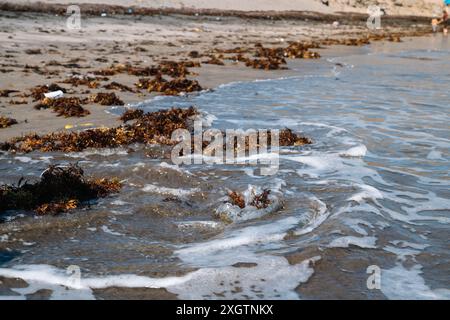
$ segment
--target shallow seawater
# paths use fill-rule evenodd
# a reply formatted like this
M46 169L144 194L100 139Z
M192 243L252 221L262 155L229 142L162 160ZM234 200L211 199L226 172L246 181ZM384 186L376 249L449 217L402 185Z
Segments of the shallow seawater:
M25 298L36 292L46 292L49 298L167 297L173 294L181 298L255 298L278 299L363 298L414 298L425 299L450 298L450 164L449 91L450 69L450 39L437 36L394 44L379 43L355 50L339 49L329 52L319 61L296 62L290 66L298 70L298 76L282 79L228 84L201 94L182 97L162 97L137 105L147 111L171 107L196 105L213 128L226 129L290 128L312 138L313 145L281 148L279 168L275 175L261 176L256 168L249 165L173 165L170 159L151 159L146 148L135 146L136 151L118 150L91 151L78 154L50 154L0 155L0 181L11 183L23 176L31 180L36 179L49 163L77 162L90 174L98 176L116 176L125 181L122 193L95 202L87 208L65 216L36 218L26 213L10 212L0 224L0 277L24 279L27 285L0 285L0 298ZM226 224L214 214L223 204L227 190L247 191L268 188L278 205L262 212L248 211L249 218ZM381 272L379 286L369 286L373 270ZM73 265L80 267L81 281L77 282L73 272ZM165 289L150 294L144 287ZM125 288L136 288L138 295Z

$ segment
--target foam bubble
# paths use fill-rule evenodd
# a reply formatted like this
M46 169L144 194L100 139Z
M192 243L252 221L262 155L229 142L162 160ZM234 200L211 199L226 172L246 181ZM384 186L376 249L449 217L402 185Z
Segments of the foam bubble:
M362 157L366 155L367 151L367 147L364 145L359 145L354 147L353 147L345 151L340 153L341 156L352 157Z
M160 194L177 196L180 197L184 197L189 196L195 193L200 192L200 189L198 188L185 189L179 188L173 188L163 187L151 184L146 184L142 190L146 192L156 193Z
M363 202L365 200L370 199L374 200L383 198L383 194L377 189L376 188L369 185L359 185L359 187L363 190L347 199L350 201L355 201L359 203Z
M104 225L102 227L101 225L101 230L106 233L117 236L121 236L124 234L111 230L111 228L110 230L108 226Z
M349 236L345 236L343 237L337 238L332 241L329 245L329 247L347 248L351 245L354 245L363 248L376 248L376 242L377 238L372 236L370 237L359 237Z

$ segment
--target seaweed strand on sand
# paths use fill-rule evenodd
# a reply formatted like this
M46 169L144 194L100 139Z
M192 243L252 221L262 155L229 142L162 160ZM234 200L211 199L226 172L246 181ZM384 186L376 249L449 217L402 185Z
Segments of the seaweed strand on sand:
M138 117L132 117L135 121L129 124L125 124L111 128L98 128L75 132L56 132L43 135L31 134L11 139L12 140L0 144L0 150L5 151L25 153L34 151L49 152L55 151L70 152L79 152L89 148L113 148L123 146L127 146L134 143L139 143L172 145L174 143L171 139L172 132L177 129L190 129L190 119L199 114L196 108L191 107L187 109L175 108L142 114L141 112Z
M125 112L120 118L125 124L111 128L98 128L74 132L56 132L43 135L31 134L14 138L6 142L0 143L0 150L3 151L26 153L34 151L49 152L61 151L64 152L79 152L89 148L113 148L130 145L135 143L169 145L173 145L178 142L171 139L173 132L177 129L184 129L192 131L192 123L200 113L194 106L186 109L179 108L175 108L153 112L145 113L141 110L135 110L131 109ZM279 131L279 146L299 146L313 143L310 139L293 132L291 129L286 128ZM267 138L269 145L273 132L269 130ZM207 147L206 143L203 147Z
M0 129L10 127L10 126L18 123L16 119L11 118L2 116L0 116Z

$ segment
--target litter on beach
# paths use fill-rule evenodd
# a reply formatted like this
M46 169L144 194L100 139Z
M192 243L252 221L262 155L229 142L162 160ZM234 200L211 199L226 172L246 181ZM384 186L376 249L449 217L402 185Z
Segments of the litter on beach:
M55 99L62 97L63 97L64 94L63 91L59 90L55 91L46 93L44 93L44 95L46 98Z

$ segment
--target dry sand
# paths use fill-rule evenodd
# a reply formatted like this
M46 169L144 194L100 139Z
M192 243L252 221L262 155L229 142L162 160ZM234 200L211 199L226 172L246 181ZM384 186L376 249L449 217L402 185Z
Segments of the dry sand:
M0 129L0 142L29 132L44 133L67 129L67 125L74 126L73 131L93 127L118 125L117 117L105 112L109 107L91 103L85 106L92 114L82 118L70 118L58 117L51 110L36 110L32 107L37 103L21 96L35 86L56 83L65 79L72 73L85 75L113 64L126 63L142 67L150 66L166 59L178 61L188 59L188 53L193 50L204 52L217 48L253 47L256 42L269 47L286 46L289 41L300 41L364 36L369 32L364 22L340 19L341 24L337 28L332 26L329 19L306 20L302 19L245 19L238 17L220 17L204 15L162 15L140 16L128 15L82 16L82 30L70 30L66 28L66 17L43 13L0 11L0 89L11 89L20 91L7 97L0 97L0 115L16 119L19 123L8 128ZM264 71L246 67L241 63L227 61L225 66L202 64L201 68L191 68L197 74L189 77L197 79L204 88L213 88L223 83L237 81L279 77L294 74L291 70ZM412 32L419 28L416 19L406 19L384 23L382 32ZM146 92L132 93L115 91L118 96L127 104L144 101L155 95ZM133 88L139 77L124 74L111 76L109 82L115 81ZM73 92L67 96L88 97L87 88L60 84ZM40 49L40 54L26 54L27 49ZM114 92L102 89L90 89L90 94L97 92ZM24 104L13 104L10 102L23 100Z

